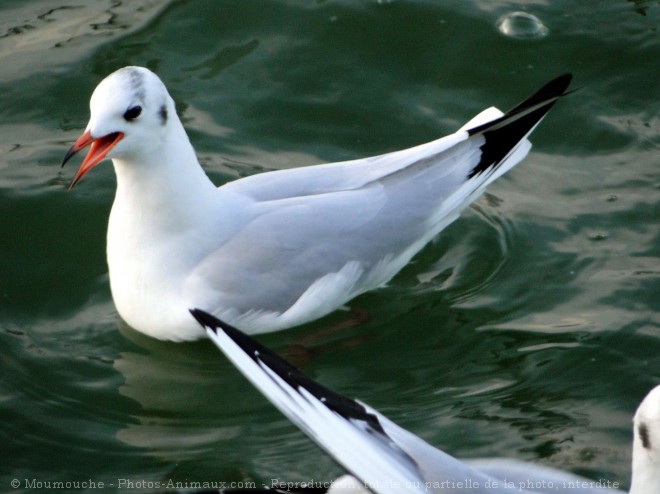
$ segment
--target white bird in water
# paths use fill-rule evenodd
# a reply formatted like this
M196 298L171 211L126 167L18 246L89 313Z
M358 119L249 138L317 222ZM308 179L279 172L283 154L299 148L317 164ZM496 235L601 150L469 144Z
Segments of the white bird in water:
M175 104L160 79L145 67L125 67L109 75L97 86L90 100L91 118L84 133L75 141L62 162L90 144L90 150L71 182L71 188L93 167L107 158L112 159L117 178L117 190L108 225L107 256L112 294L119 315L134 329L160 339L180 341L201 338L205 334L187 311L189 307L199 307L250 333L268 332L299 325L330 313L358 295L387 283L423 246L452 221L492 182L524 158L532 145L526 138L569 85L571 75L559 76L505 114L492 107L480 113L454 134L405 150L358 160L263 173L216 187L205 174L175 110Z
M606 479L594 480L552 468L512 459L489 459L461 461L434 447L412 433L400 427L369 406L335 393L309 378L283 359L245 334L201 310L193 309L191 313L207 331L208 335L224 354L257 389L290 420L352 475L343 476L333 492L391 494L405 493L522 494L560 493L585 494L623 494L618 482ZM629 494L660 494L660 386L656 386L644 399L635 413L632 466L632 483Z

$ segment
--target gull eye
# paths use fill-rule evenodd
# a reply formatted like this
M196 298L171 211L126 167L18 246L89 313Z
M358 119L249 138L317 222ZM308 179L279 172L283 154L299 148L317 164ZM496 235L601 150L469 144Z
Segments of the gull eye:
M123 118L127 121L132 121L139 117L142 111L142 107L140 106L135 106L130 108L124 113Z

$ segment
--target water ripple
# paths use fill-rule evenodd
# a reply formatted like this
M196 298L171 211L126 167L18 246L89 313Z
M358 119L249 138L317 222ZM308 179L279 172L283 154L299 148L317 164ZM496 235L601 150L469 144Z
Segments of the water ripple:
M488 193L483 200L474 204L470 209L477 216L463 217L461 226L445 232L450 246L443 256L426 271L417 275L420 284L417 288L417 292L444 291L453 302L471 306L487 304L489 298L488 293L490 288L497 283L500 274L510 261L510 252L518 237L516 224L497 209L498 198ZM459 232L461 238L455 238L455 232ZM446 238L442 233L441 242Z

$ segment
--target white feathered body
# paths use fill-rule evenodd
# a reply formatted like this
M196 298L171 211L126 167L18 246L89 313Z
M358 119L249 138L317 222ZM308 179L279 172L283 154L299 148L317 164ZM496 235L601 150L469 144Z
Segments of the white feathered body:
M466 130L417 147L372 158L259 174L215 188L197 165L181 170L184 163L194 163L194 152L180 125L166 142L177 143L176 148L161 148L162 159L153 156L139 165L115 159L118 188L109 223L107 252L113 298L120 314L132 326L155 337L177 340L199 338L203 333L187 313L189 306L201 307L251 333L266 332L294 326L322 317L360 294L386 283L435 235L452 221L497 176L484 174L466 178L479 160L483 136L468 136ZM531 145L524 139L515 155L498 169L500 175L523 158ZM472 126L500 116L501 112L490 108L468 123Z

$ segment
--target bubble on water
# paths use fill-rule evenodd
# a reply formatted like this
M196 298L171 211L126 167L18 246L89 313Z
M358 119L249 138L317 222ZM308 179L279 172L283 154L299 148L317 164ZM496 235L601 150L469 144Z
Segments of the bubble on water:
M539 18L526 12L517 11L503 16L497 21L497 27L500 32L509 37L521 39L537 39L545 37L549 31L548 29Z

